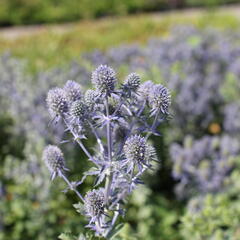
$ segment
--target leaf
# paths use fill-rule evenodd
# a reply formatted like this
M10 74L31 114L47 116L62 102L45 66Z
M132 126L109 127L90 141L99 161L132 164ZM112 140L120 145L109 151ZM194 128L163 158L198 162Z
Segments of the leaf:
M80 234L77 240L87 240L87 238L82 234Z
M78 213L83 214L84 212L84 205L83 204L79 202L80 203L74 204L73 205L73 206L76 210Z
M121 223L119 224L114 227L113 228L107 235L106 238L110 240L114 238L112 237L116 237L119 233L122 228L123 228L124 224L125 223Z
M57 237L62 240L74 240L77 238L70 233L63 233Z

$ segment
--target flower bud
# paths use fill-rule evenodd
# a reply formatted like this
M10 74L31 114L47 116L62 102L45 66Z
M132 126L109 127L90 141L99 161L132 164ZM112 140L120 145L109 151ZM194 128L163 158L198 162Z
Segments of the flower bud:
M146 143L146 139L138 135L135 135L130 137L126 140L126 142L124 146L124 152L126 157L129 161L136 162L143 162L145 161Z
M64 90L60 88L56 88L49 90L46 101L50 114L54 117L58 115L62 115L68 111L68 105L67 96Z
M87 192L84 199L85 201L84 208L87 216L93 218L97 217L103 213L104 213L104 194L103 189L99 189L97 190L93 189L95 190L89 191Z
M87 111L87 110L86 106L84 102L80 100L78 100L72 103L69 113L70 111L70 116L74 118L79 118L77 119L82 120L86 117Z
M128 75L124 83L124 85L130 89L131 90L136 91L140 85L140 77L139 75L135 73L132 73Z
M113 93L114 89L116 82L116 74L114 70L106 65L100 65L92 74L92 82L95 87L101 94L104 94L109 95L112 91Z
M82 95L80 83L79 85L77 82L70 80L68 80L64 86L64 88L63 88L65 91L69 101L72 102L76 101L77 100L81 99Z
M84 96L84 100L87 107L90 111L93 110L94 110L94 106L97 101L97 100L99 96L98 92L94 90L90 89L88 90L87 90Z
M62 151L56 146L53 145L49 145L44 149L42 158L50 172L51 172L51 180L53 180L57 175L61 176L61 175L64 170L68 170L65 167L64 157Z
M169 107L171 103L171 96L169 91L167 88L160 84L156 84L151 90L149 96L149 102L153 112L155 112L159 109L164 114L169 114Z

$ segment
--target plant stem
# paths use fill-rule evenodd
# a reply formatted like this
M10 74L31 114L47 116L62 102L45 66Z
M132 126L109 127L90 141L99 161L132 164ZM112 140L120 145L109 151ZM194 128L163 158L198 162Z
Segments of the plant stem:
M152 130L155 130L156 128L156 124L159 116L160 110L161 109L158 109L154 119L153 123L151 127L151 132L148 132L146 136L145 137L146 141L152 134Z
M122 152L124 144L127 139L131 134L134 126L137 121L137 119L134 119L131 124L130 126L127 134L122 142L119 147L118 154L120 154ZM142 106L138 111L136 116L137 118L140 117L140 116L142 113L145 107L146 103L146 101L145 101Z
M72 184L67 178L64 174L61 174L61 176L65 182L66 182L70 189L74 191L77 195L83 202L84 204L84 198L82 196L76 189Z
M108 98L106 95L105 105L106 109L107 125L107 137L108 155L108 160L110 164L110 168L109 170L110 172L108 174L105 185L105 203L108 204L108 200L110 192L111 185L112 179L111 162L112 164L112 139L111 128L111 124L109 116L109 107Z
M117 206L117 211L114 212L114 214L113 218L111 222L111 227L108 229L107 230L104 236L107 240L109 236L108 236L110 232L115 224L119 215L119 210L118 212L119 208L119 203Z
M74 132L73 129L68 123L65 118L63 118L64 122L65 123L67 127L70 131L74 137L74 139L78 144L90 160L93 160L93 158L91 154L89 152L85 147L83 143L82 142Z
M101 153L105 152L104 151L104 148L101 140L98 134L98 133L94 128L93 124L89 121L88 120L88 124L89 124L94 135L99 145Z

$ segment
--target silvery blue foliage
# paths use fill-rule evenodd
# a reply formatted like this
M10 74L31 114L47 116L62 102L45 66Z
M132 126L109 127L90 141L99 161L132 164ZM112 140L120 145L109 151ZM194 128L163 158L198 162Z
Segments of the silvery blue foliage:
M171 157L174 163L173 172L173 177L180 182L177 185L176 191L179 197L185 198L195 194L214 193L222 190L224 186L224 182L236 165L236 160L240 153L240 145L239 140L227 135L221 137L217 136L212 137L206 136L198 140L195 140L189 136L184 139L184 145L182 146L178 144L172 144L171 149Z
M138 184L142 183L141 176L146 170L152 168L152 162L157 160L156 153L154 147L149 143L148 139L152 134L158 136L158 126L168 116L171 99L169 90L165 86L155 84L150 81L147 82L150 99L140 92L145 90L146 83L140 84L140 76L135 73L128 75L123 85L117 86L117 81L116 74L113 69L106 65L100 65L92 74L92 80L95 90L89 89L85 94L81 92L77 98L75 93L69 98L66 97L70 90L71 94L76 89L77 83L74 83L74 88L66 88L69 84L73 85L73 82L69 82L62 88L54 88L48 91L47 102L48 109L60 118L65 125L67 130L73 135L73 140L78 144L93 166L89 171L85 172L81 180L77 182L73 182L69 181L64 171L65 167L61 150L56 146L50 146L46 147L43 153L43 158L52 175L52 180L57 175L62 178L68 185L68 189L73 190L79 197L83 206L77 205L78 211L82 212L89 220L88 227L95 231L96 235L108 237L114 229L118 216L123 214L123 204L127 197L135 188ZM95 176L94 188L82 196L78 189L87 176ZM91 151L85 147L85 139L92 136L96 139L97 146Z

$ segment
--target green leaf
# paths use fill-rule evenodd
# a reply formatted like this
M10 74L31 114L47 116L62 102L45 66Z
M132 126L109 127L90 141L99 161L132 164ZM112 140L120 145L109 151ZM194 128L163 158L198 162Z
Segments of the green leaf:
M107 234L106 238L110 240L114 238L112 237L116 237L119 233L122 228L123 228L124 224L125 223L121 223L117 225Z
M83 214L84 212L84 205L83 204L79 202L80 203L74 204L73 205L73 206L76 210L78 213Z
M59 236L58 237L59 239L64 240L75 240L76 238L70 233L63 233Z

